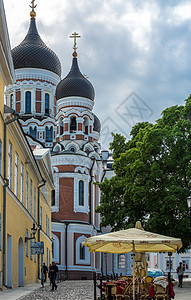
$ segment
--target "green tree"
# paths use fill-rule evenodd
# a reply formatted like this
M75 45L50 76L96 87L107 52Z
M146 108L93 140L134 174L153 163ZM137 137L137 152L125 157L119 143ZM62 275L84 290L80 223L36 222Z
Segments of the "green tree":
M110 145L110 149L113 151L115 176L110 179L98 184L101 190L101 201L95 212L101 213L101 226L111 225L112 230L134 227L136 221L140 220L146 230L175 237L181 238L184 246L182 250L188 248L190 236L190 225L189 213L187 205L187 198L190 192L191 168L191 125L187 117L187 112L184 106L174 106L164 110L160 119L154 124L146 122L139 123L134 126L131 132L131 139L126 142L124 137L118 134L113 135L113 141Z

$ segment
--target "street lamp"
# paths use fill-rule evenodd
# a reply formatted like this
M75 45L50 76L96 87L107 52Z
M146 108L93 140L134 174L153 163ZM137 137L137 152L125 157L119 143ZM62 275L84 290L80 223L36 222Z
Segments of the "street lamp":
M35 239L35 236L38 228L36 226L35 228L35 223L33 223L33 227L31 229L31 233L33 237L29 238L30 237L25 237L25 243L28 241L26 240L30 240Z

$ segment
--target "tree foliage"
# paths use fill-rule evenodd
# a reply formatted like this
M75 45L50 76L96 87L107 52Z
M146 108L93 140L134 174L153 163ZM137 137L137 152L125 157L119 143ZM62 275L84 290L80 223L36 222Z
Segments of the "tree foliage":
M184 246L182 250L188 248L190 236L190 226L189 211L187 205L187 198L190 192L191 166L191 125L187 117L188 112L184 106L174 106L164 110L160 119L154 124L146 122L138 123L132 128L130 140L126 142L124 137L118 134L113 135L113 141L110 145L110 149L113 151L115 176L110 179L98 184L102 193L100 205L95 210L100 213L102 218L101 225L104 226L110 225L113 230L134 227L137 220L140 220L146 230L174 237L181 238Z

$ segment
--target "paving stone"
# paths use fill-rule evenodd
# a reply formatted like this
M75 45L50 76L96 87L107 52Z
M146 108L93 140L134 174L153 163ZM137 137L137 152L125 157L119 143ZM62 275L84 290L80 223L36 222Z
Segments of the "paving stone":
M47 300L51 299L58 300L64 299L65 300L75 300L73 299L82 300L90 300L94 299L94 292L93 281L65 281L63 282L57 283L58 287L56 291L51 291L51 286L47 285L43 288L38 289L37 291L33 292L26 296L22 297L22 300L33 300L33 299L37 300L44 299L42 300Z

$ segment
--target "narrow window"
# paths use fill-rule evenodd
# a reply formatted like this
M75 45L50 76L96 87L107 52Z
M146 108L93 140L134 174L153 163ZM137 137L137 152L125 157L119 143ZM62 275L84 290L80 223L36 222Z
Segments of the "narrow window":
M76 132L76 117L72 117L70 121L70 133L72 133Z
M11 94L10 97L10 108L13 109L13 94Z
M79 183L79 204L80 206L84 206L84 181L80 180Z
M26 255L28 258L29 250L29 240L27 240L26 243ZM26 236L28 239L29 236L29 232L27 228L26 230Z
M0 174L2 174L2 142L0 139Z
M118 257L118 267L119 269L123 268L124 270L125 266L125 254L119 254Z
M26 207L28 210L29 206L29 175L27 171L26 173Z
M21 163L21 178L20 193L20 199L23 204L24 201L24 165L25 164Z
M45 114L48 115L50 114L49 101L49 94L46 93L45 96Z
M2 250L2 222L1 213L0 216L0 250Z
M33 257L32 254L31 242L34 240L31 239L30 242L30 257L31 261ZM30 238L31 238L32 238L32 234L31 233Z
M31 179L30 181L30 214L33 215L33 210L32 212L33 208L33 183Z
M34 190L34 218L36 222L36 187Z
M85 247L81 242L80 245L80 260L85 260Z
M15 153L15 194L18 198L18 188L19 174L19 157L17 153Z
M48 127L46 127L46 142L52 142L53 140L53 128L52 126L49 130Z
M54 206L55 204L55 190L52 190L51 195L51 205Z
M9 186L11 190L12 188L12 159L13 151L13 147L11 142L9 142L9 146L8 161L8 172Z
M25 95L25 113L31 113L31 92L29 91L27 91Z
M34 130L31 126L29 129L29 133L33 138L37 138L37 127L34 128Z
M40 224L42 228L42 207L40 207Z

